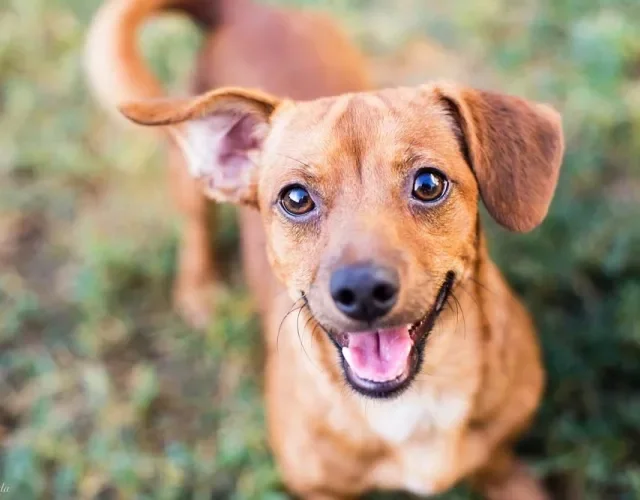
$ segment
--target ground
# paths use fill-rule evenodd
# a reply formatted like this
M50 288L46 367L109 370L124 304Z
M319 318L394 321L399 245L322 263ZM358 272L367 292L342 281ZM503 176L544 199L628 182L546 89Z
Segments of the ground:
M178 220L168 201L161 144L111 121L91 100L80 68L84 30L99 0L0 0L0 437L3 443L0 462L0 498L27 500L43 498L230 499L286 499L266 444L260 392L260 343L254 315L239 272L234 212L227 208L220 234L229 288L215 320L205 332L190 331L171 310L170 287L174 271ZM291 1L286 3L326 8L339 17L371 59L379 85L420 83L436 77L452 78L553 103L563 112L568 149L556 198L544 227L526 235L507 234L489 222L491 252L533 314L542 338L550 380L545 402L534 427L521 443L521 451L564 499L640 499L640 155L640 2L629 0L524 0L487 0ZM185 20L162 20L144 30L145 53L173 91L183 86L199 36ZM463 488L445 498L470 499Z

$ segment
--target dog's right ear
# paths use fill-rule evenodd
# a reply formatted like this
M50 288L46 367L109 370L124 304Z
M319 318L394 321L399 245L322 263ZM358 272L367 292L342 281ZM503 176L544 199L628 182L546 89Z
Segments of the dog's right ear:
M265 93L234 88L221 88L190 99L169 99L141 101L123 104L119 110L129 119L138 124L148 126L165 126L169 128L188 162L191 174L205 181L205 192L215 200L252 205L257 205L255 155L260 149L270 129L270 118L281 101Z

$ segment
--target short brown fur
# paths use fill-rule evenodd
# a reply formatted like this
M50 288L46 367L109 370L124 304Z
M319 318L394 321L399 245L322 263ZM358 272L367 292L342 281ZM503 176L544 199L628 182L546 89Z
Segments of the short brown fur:
M200 218L205 197L240 203L244 260L248 278L261 311L267 350L265 387L270 441L286 484L294 494L310 499L354 498L372 489L401 489L427 495L442 492L466 478L489 500L547 498L539 483L512 454L512 444L527 427L539 403L545 381L532 322L488 256L479 221L478 204L481 198L494 218L508 229L523 231L537 226L546 214L557 180L564 145L559 116L551 108L512 97L443 83L370 92L362 60L325 18L315 24L312 15L247 6L245 12L236 11L205 46L197 79L201 91L222 84L255 87L262 90L218 89L187 100L139 100L145 89L119 96L125 116L141 125L162 126L183 138L182 146L199 181L185 180L187 169L176 157L180 205L187 217L179 296L194 303L184 307L189 313L200 308L199 286L214 275L204 240L210 230ZM441 282L455 275L451 299L437 319L424 347L422 367L408 390L390 401L370 401L348 390L329 331L354 331L358 325L338 312L328 293L330 275L340 266L365 261L382 262L397 269L402 284L397 305L375 328L417 321L434 304ZM417 168L435 166L448 176L452 186L443 202L426 208L411 201L409 185ZM305 223L293 220L279 209L279 192L292 183L307 186L317 202L317 211ZM313 45L298 43L298 51L277 44L288 37L301 36ZM123 72L133 72L131 60L119 59ZM307 27L300 36L298 18L305 15ZM298 306L301 314L287 314ZM225 187L217 183L223 173Z

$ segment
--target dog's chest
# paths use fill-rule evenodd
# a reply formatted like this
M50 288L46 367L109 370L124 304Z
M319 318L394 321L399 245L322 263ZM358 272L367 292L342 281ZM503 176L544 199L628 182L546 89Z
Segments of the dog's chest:
M390 486L410 491L417 494L426 495L436 493L443 476L447 477L455 466L456 437L467 416L470 406L470 400L463 396L451 393L410 394L389 404L365 404L366 421L374 434L389 445L393 451L390 457L381 461L376 468L374 475L379 475L380 486Z
M381 439L391 445L398 445L409 439L417 432L435 434L444 433L459 426L464 421L470 406L468 398L452 393L424 393L412 392L395 401L378 403L369 401L362 401L365 419L373 432Z

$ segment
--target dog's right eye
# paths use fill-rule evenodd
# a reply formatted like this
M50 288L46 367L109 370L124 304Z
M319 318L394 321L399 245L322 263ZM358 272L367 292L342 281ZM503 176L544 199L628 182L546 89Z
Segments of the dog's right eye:
M315 204L309 192L303 187L299 185L285 187L281 192L280 197L280 204L286 213L292 216L301 216L310 212L315 208Z
M425 168L418 171L414 179L412 194L414 198L424 203L433 203L443 198L447 191L448 187L448 181L444 175L439 170L432 168Z

